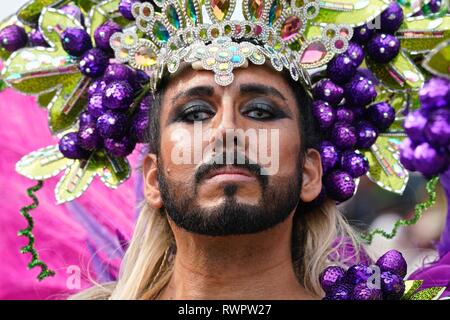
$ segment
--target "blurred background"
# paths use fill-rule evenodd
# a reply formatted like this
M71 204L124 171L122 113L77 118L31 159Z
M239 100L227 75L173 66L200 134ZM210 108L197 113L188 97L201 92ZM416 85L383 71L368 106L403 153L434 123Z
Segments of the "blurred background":
M23 5L27 2L29 1L27 0L16 0L12 1L2 1L0 15L0 19L3 19L14 13Z
M400 219L412 219L414 215L414 208L416 204L425 201L428 197L425 187L427 181L419 174L412 173L405 191L401 196L384 190L380 188L366 177L361 178L357 194L351 199L340 206L341 210L355 228L366 231L376 228L382 228L388 232L392 230L395 222ZM393 239L389 240L377 235L369 248L377 257L390 249L396 249L402 252L408 263L408 270L412 271L427 262L434 261L438 256L434 246L438 242L444 226L447 212L445 194L438 184L436 205L427 210L417 224L406 227L400 227L397 234Z

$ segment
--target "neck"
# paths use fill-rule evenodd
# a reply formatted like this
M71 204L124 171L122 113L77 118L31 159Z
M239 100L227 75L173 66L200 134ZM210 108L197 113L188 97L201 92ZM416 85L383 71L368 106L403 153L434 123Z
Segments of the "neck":
M284 222L269 230L256 234L235 236L215 237L193 234L178 228L169 219L177 245L177 252L175 260L173 273L168 284L159 295L158 299L309 299L313 298L299 283L295 274L291 254L292 214Z

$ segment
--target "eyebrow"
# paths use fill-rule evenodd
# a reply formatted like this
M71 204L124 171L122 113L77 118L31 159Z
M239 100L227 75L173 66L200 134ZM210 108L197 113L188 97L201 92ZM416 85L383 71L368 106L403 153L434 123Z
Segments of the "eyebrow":
M184 97L188 97L209 96L209 97L213 96L214 92L214 88L211 86L197 86L188 89L179 93L174 97L172 99L172 103L173 103L180 98Z
M285 101L287 100L286 98L280 91L273 87L257 83L251 83L249 84L242 84L240 87L240 92L243 94L259 94L276 96L276 97L280 98Z

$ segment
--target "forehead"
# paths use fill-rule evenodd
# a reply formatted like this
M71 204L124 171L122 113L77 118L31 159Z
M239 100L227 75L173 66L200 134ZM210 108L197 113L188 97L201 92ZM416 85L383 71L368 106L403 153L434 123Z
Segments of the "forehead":
M246 68L238 68L233 70L234 80L230 85L226 86L217 85L214 80L214 72L205 70L194 70L190 65L185 64L178 73L170 77L165 93L165 97L172 97L185 90L197 86L210 86L214 88L214 94L234 93L238 94L242 85L251 83L254 84L259 84L272 87L283 93L284 96L291 102L295 102L295 96L292 89L284 77L282 73L277 71L266 65L255 65L251 64Z

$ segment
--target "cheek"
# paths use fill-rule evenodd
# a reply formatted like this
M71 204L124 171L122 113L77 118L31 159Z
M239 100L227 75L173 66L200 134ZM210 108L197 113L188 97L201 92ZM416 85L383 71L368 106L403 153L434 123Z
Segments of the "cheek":
M195 166L192 159L193 142L191 137L193 133L186 126L176 125L172 125L171 127L164 130L161 135L161 152L160 156L163 164L163 170L165 171L165 175L174 181L182 181L186 182L191 180L195 170Z
M297 166L300 160L300 145L299 132L296 130L280 130L280 173L290 175L297 170Z
M174 181L179 181L186 183L194 179L195 172L198 166L205 161L210 158L212 145L209 145L210 129L208 125L197 126L184 124L173 124L164 130L161 136L161 157L166 176L170 177Z
M271 134L269 129L268 140L268 159L260 158L260 162L262 166L271 170L273 175L277 176L292 177L296 172L300 154L300 134L296 125L292 125L293 121L282 121L285 123L278 125L273 129L276 134ZM268 166L267 164L270 159L270 163Z

